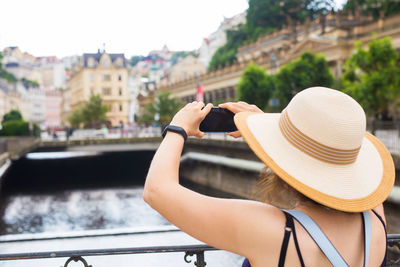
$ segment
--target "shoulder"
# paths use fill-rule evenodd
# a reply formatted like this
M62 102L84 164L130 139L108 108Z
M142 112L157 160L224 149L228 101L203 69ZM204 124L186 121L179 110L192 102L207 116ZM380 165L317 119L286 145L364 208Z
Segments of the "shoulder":
M384 210L384 208L382 204L378 206L373 209L373 211L374 211L381 217L385 224L386 226L386 220ZM375 214L370 214L373 216L375 216Z
M243 240L245 239L247 244L245 250L247 250L244 256L251 258L256 258L262 255L265 257L265 252L268 251L272 255L279 254L280 246L284 233L286 218L283 212L279 209L271 205L254 201L246 201L244 205L246 206L242 219L246 222L242 225L246 230L241 231L241 235L246 235L239 239ZM251 248L248 251L247 248Z

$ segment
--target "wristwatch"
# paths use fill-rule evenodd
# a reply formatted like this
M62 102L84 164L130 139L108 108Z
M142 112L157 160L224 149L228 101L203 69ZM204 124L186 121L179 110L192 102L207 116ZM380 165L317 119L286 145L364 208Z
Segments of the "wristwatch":
M184 139L185 142L187 138L187 134L185 130L181 127L172 125L169 125L165 127L162 134L163 139L167 133L167 131L169 131L177 133L181 135Z

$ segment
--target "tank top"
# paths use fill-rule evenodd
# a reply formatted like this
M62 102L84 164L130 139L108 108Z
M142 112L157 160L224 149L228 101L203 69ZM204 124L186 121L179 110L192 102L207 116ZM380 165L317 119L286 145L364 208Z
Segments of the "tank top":
M300 263L302 267L305 267L303 258L302 257L297 239L297 237L294 224L293 217L292 215L285 211L283 211L285 215L286 219L285 231L284 236L282 243L278 265L278 267L284 267L287 249L290 238L291 233L293 233L293 237L296 250ZM386 226L383 220L379 214L378 214L373 210L371 211L375 214L382 224L385 230L386 242L387 244L387 233ZM383 261L381 265L379 266L384 267L386 266L387 249L387 245L386 244L385 256ZM248 259L245 259L242 265L242 267L251 267L250 263L249 263ZM363 224L365 228L365 223L364 218L362 215L363 220ZM364 255L364 262L366 258L366 255Z

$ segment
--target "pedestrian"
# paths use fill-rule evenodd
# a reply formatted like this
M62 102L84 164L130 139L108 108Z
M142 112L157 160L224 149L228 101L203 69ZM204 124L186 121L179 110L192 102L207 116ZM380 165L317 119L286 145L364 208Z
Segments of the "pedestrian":
M219 106L235 113L235 123L239 131L228 134L235 137L243 136L249 146L268 168L264 171L261 191L265 192L267 199L288 198L293 210L281 210L275 205L257 201L213 198L189 190L179 184L179 166L182 149L187 136L201 137L205 134L199 131L199 125L213 105L194 101L188 104L175 115L165 136L153 159L146 180L144 195L145 201L172 223L188 234L214 247L245 256L244 266L260 267L270 266L386 266L386 223L382 204L391 191L394 181L394 165L390 153L376 137L366 132L366 120L364 111L356 101L344 93L328 88L314 87L299 92L281 113L265 113L256 107L243 102L223 104Z

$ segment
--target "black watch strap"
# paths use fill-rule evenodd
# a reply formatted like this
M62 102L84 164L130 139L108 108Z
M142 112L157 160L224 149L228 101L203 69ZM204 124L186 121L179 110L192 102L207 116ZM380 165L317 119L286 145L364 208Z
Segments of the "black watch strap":
M185 142L187 138L187 134L185 130L181 127L172 125L169 125L165 127L163 131L162 136L164 138L167 132L167 131L171 131L176 133L181 134L184 139Z

